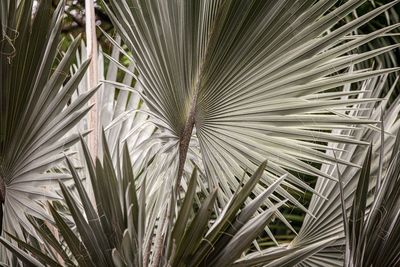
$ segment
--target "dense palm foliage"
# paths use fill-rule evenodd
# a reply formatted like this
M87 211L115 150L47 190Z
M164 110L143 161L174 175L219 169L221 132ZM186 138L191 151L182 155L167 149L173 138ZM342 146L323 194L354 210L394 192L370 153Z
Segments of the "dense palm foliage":
M353 131L360 140L364 140L373 145L372 150L371 163L371 173L373 178L370 182L370 191L373 192L378 180L383 181L383 176L387 170L390 158L393 153L394 140L399 127L398 114L400 106L399 105L399 96L390 104L389 100L395 88L393 85L390 91L386 96L386 100L377 105L369 104L363 105L363 110L353 112L360 116L383 121L377 128L369 127L358 130L352 129L345 129L340 131L344 134L348 134ZM292 242L295 244L305 244L318 240L322 240L327 237L345 233L342 224L342 217L341 190L337 183L330 182L320 177L317 182L316 190L329 197L329 201L323 202L316 198L312 199L309 209L317 218L306 217L298 237ZM342 194L345 202L344 206L348 210L353 200L354 195L361 172L360 169L347 167L339 167L336 165L326 165L321 168L332 175L336 174L340 179L344 189ZM343 157L349 159L357 164L362 165L367 154L367 149L358 146L344 145L334 145L337 149L335 153L337 157ZM385 76L379 78L375 78L365 82L362 86L362 90L368 91L367 96L377 97L382 94L385 83ZM341 251L333 248L343 247L346 242L342 239L321 257L326 258L329 254L331 259L328 264L341 266L341 253Z
M49 2L44 0L33 21L29 19L32 15L32 1L21 1L17 7L17 1L2 1L1 7L2 37L0 52L1 64L1 103L0 166L1 200L3 207L3 228L22 236L20 225L33 233L33 229L23 213L27 212L43 219L49 219L42 204L32 200L45 197L55 199L60 197L48 187L59 179L65 179L71 177L65 173L45 172L64 157L61 153L69 146L78 140L79 135L64 136L86 113L89 107L84 106L96 89L89 91L75 100L66 107L72 93L77 87L85 72L89 62L84 62L79 70L65 82L73 60L73 56L79 44L79 39L72 43L65 55L57 58L63 7L62 3L52 14Z
M395 0L386 2L355 0L344 1L262 0L111 0L100 3L117 31L115 38L102 31L112 47L97 57L99 74L104 84L89 89L84 77L90 61L81 38L67 36L68 50L59 51L64 7L62 0L55 10L49 0L3 0L0 4L1 39L0 46L1 103L0 148L0 199L3 204L2 235L0 241L8 250L1 253L4 264L44 266L373 266L396 266L400 249L397 243L398 197L399 102L396 53L398 25ZM292 241L272 247L262 246L265 237L278 244L270 225L276 221L295 234ZM85 135L102 133L98 159L93 160L86 145ZM285 211L288 204L306 214L297 234ZM90 133L89 98L95 97L99 128ZM309 205L298 199L296 193L312 193ZM374 23L382 14L386 15L385 23ZM304 176L316 181L315 187L303 180Z
M254 200L238 213L243 202L259 180L266 163L262 164L249 183L245 185L231 200L222 215L214 221L213 226L207 230L215 199L215 192L204 199L195 217L191 216L194 200L196 195L197 173L195 168L190 181L188 190L177 218L176 222L171 224L167 234L171 237L166 244L159 243L158 252L151 253L149 244L143 243L145 231L154 231L146 227L145 222L146 202L145 183L140 187L140 194L137 194L128 149L124 145L122 169L115 172L107 144L104 145L105 152L102 162L96 161L96 168L90 157L89 151L82 139L83 148L94 191L96 208L92 205L81 181L70 160L66 159L73 177L84 211L83 215L72 192L61 182L61 189L83 243L79 239L69 227L60 214L54 207L50 206L56 225L63 237L74 258L80 266L110 266L113 262L117 266L142 266L148 257L151 264L162 261L178 267L183 262L192 265L197 261L206 267L212 261L219 261L226 264L233 262L251 243L268 222L268 219L283 202L265 211L250 221L251 217L264 201L274 190L284 178L280 179L264 192L258 199ZM41 254L41 260L49 264L61 266L63 262L70 264L75 260L69 258L62 248L62 244L57 243L49 243L61 256L61 263L54 263L58 260ZM49 236L49 231L44 229L45 225L39 222L37 229L44 240L56 240L55 236ZM213 251L214 257L206 257L210 250L209 243L200 243L202 238L210 238L210 242L215 246ZM153 238L152 243L159 242L162 231L156 230L157 234ZM38 248L27 246L28 251L36 252ZM31 257L27 256L28 262L36 262ZM247 242L239 237L243 235L247 236ZM13 236L20 244L25 244L17 238ZM169 205L170 213L175 208ZM164 252L168 257L160 258ZM229 226L228 222L236 222Z
M345 266L395 266L399 264L400 258L398 251L399 212L398 208L399 204L399 180L400 176L398 167L400 163L399 152L399 139L398 137L388 164L389 164L384 178L381 185L375 189L374 196L369 198L368 195L369 182L371 173L371 152L372 148L370 148L362 169L353 202L350 215L346 227L347 247L345 261Z
M360 101L355 99L337 100L337 94L323 95L318 93L372 76L394 71L390 69L373 71L365 69L356 73L337 73L351 65L388 51L394 47L378 49L364 54L342 55L394 28L389 27L349 42L341 42L341 38L394 4L385 5L322 37L318 37L364 1L351 1L322 17L333 6L336 1L321 1L314 5L311 1L294 4L290 1L269 2L265 1L195 1L191 3L172 1L163 3L134 1L120 2L111 2L114 12L110 15L128 47L133 51L134 59L140 74L138 79L144 90L143 96L153 115L152 119L165 132L164 136L175 141L178 155L178 178L184 173L184 163L191 139L197 139L206 173L211 188L219 183L216 179L224 177L228 181L220 185L221 202L224 203L237 183L229 177L239 176L243 168L253 172L263 158L270 158L271 166L264 179L267 184L288 169L333 178L302 161L306 160L319 163L336 160L326 154L317 152L308 141L324 141L363 143L356 140L322 132L334 129L337 124L350 124L369 123L350 116L346 118L337 114L336 108L344 108ZM288 180L297 187L307 187L291 175ZM229 167L231 174L227 175L220 171L224 166ZM352 163L339 160L342 165ZM290 198L284 191L279 191L284 196Z

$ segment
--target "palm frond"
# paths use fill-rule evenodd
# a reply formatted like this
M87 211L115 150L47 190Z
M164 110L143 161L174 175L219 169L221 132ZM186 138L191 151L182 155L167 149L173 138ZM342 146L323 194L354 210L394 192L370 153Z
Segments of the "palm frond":
M141 90L141 96L148 107L150 116L159 133L141 144L139 148L148 151L156 145L162 144L164 148L153 151L149 160L161 170L146 174L150 183L162 188L162 183L174 183L178 191L180 183L185 189L193 164L199 166L203 179L203 188L218 188L217 199L221 205L226 204L239 184L239 180L244 170L251 174L267 158L269 168L263 174L262 183L254 188L255 195L289 171L336 180L334 176L320 170L311 164L335 164L335 156L320 151L330 149L326 142L367 145L350 135L339 135L334 131L345 126L372 124L377 122L351 115L343 116L341 112L357 109L360 103L376 102L376 98L339 97L362 94L346 90L353 83L358 83L370 78L396 71L396 68L375 70L370 67L348 72L353 65L386 53L398 45L385 47L362 53L349 53L399 26L393 25L349 39L345 39L361 26L399 2L394 1L373 10L337 28L340 21L362 5L364 1L353 0L334 8L335 1L216 1L110 1L110 7L105 6L122 39L131 52L138 74L131 72ZM307 190L320 194L290 172L285 182L278 188L274 197L278 199L277 193L307 212L306 208L284 188ZM113 83L122 90L138 91L128 85ZM339 158L339 163L345 165L358 165ZM280 213L279 217L290 228L288 221ZM117 63L120 69L125 68Z
M1 6L2 36L0 45L1 75L0 79L1 93L0 160L0 174L3 209L3 229L18 236L23 237L20 225L32 233L35 231L25 217L25 212L43 219L50 220L44 207L37 200L42 198L49 199L60 199L59 195L48 189L62 179L71 177L61 173L45 173L49 168L64 158L63 152L71 145L79 140L79 135L73 135L65 136L67 132L84 116L90 107L83 106L97 88L90 90L69 104L70 97L77 87L85 72L89 61L84 62L72 77L67 74L74 58L73 56L79 44L79 37L73 42L62 58L58 54L58 49L62 20L63 6L62 1L53 13L50 1L42 1L35 16L31 21L33 1L2 1ZM64 153L71 154L70 150Z

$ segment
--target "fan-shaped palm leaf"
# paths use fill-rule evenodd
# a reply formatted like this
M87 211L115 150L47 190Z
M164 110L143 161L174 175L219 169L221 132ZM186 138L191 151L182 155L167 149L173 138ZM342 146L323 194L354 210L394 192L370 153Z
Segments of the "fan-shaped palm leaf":
M74 76L68 77L69 69L74 58L73 56L79 43L79 38L74 41L59 62L55 63L58 50L58 42L61 29L63 6L62 1L53 14L50 1L41 1L35 17L31 20L33 4L31 0L21 1L2 1L0 8L2 27L0 49L1 122L0 131L0 164L1 200L4 206L3 212L4 216L3 220L5 229L22 237L20 225L25 227L33 233L33 228L25 217L25 212L29 213L44 219L49 219L45 210L36 200L44 197L58 199L58 195L47 188L58 180L68 178L69 175L58 173L45 173L51 165L63 159L63 151L69 146L78 140L78 135L64 136L68 131L84 116L90 107L84 107L85 103L93 94L96 89L90 90L68 104L72 94L77 87L88 65L88 61L84 62Z
M226 203L239 183L234 177L240 177L244 169L252 173L265 158L269 160L269 168L263 175L263 184L267 186L289 170L336 180L333 176L311 166L306 162L322 163L337 162L333 156L319 151L329 149L326 145L314 142L326 142L366 144L347 135L339 135L332 131L343 126L375 122L352 116L344 116L337 111L349 109L361 102L375 101L373 99L337 98L343 95L352 95L358 92L345 92L342 86L396 70L392 69L375 70L365 69L354 72L343 72L347 67L391 50L396 46L379 48L366 53L346 55L352 50L394 29L396 24L350 40L344 38L357 28L394 5L397 1L390 2L336 29L331 30L340 20L360 6L365 1L351 0L336 8L332 8L336 1L224 1L155 1L128 0L124 1L110 1L109 15L130 50L139 73L138 77L132 72L143 91L142 96L149 109L153 121L161 133L146 142L150 146L163 141L168 155L157 154L152 162L164 170L163 174L148 180L165 180L178 186L185 171L186 158L201 158L200 167L204 166L207 179L205 187L218 189L218 199L220 203ZM312 190L309 186L290 173L285 186ZM276 192L302 208L300 203L281 187ZM263 191L260 184L254 191L257 195ZM120 85L121 89L137 90L126 85ZM348 161L339 159L339 163L353 165Z

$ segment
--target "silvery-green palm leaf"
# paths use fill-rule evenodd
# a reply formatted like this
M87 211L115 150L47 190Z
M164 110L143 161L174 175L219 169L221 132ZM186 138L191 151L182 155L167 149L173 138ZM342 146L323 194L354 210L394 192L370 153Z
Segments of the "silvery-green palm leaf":
M153 266L244 266L260 266L278 260L283 264L295 263L328 245L332 240L320 242L316 245L293 249L261 259L255 262L243 256L253 241L269 222L272 215L285 201L280 202L258 214L254 215L263 203L286 177L281 177L247 205L244 203L251 193L254 186L258 183L265 168L265 162L256 170L251 180L241 186L220 214L215 218L212 207L215 203L215 190L205 198L203 195L200 206L194 205L195 198L199 197L197 173L195 168L190 179L187 192L182 202L174 199L169 203L164 216L159 219L156 225L147 224L146 212L152 212L145 188L147 183L143 183L137 189L127 146L123 148L122 164L115 170L107 144L103 135L104 156L103 161L97 160L95 167L86 145L82 141L84 154L95 194L95 205L93 205L71 161L67 158L67 163L75 183L77 192L75 196L64 184L60 183L62 192L77 229L71 229L61 214L54 208L54 204L49 206L57 228L62 237L57 238L43 221L31 218L32 222L44 242L45 247L34 243L29 244L12 235L9 235L19 244L19 248L3 238L0 241L23 262L37 266L49 265L54 266ZM178 216L176 220L169 218L168 214L176 208ZM146 231L151 233L151 243L143 242ZM289 255L297 255L288 261L280 258ZM259 253L268 254L267 250Z
M356 35L361 34L367 34L376 30L382 27L398 23L400 22L400 18L398 14L400 9L400 5L396 5L386 11L380 16L373 20L369 23L365 25L360 29L355 32ZM360 48L364 51L368 49L380 47L388 45L399 42L400 38L399 33L399 29L395 29L391 34L384 34L379 38L368 44ZM377 57L377 61L385 66L399 66L399 59L395 50L388 53ZM356 17L361 15L366 12L374 9L386 4L386 1L378 0L371 0L365 5L365 9L358 12L357 11L350 15L351 16Z
M345 257L345 267L362 266L395 266L399 264L400 260L400 247L398 242L400 226L399 208L400 196L400 136L397 134L397 139L393 147L393 151L381 181L375 188L375 193L373 198L369 198L369 191L370 179L373 178L371 171L371 158L372 144L370 147L361 172L351 209L350 217L345 218L347 224L346 239L348 242Z
M71 153L65 150L79 139L79 135L65 135L69 130L84 116L90 107L84 107L85 103L93 94L96 89L90 90L73 101L69 102L72 94L76 89L88 65L88 61L84 62L73 76L68 75L75 53L79 43L79 38L74 41L62 57L58 56L58 49L62 20L63 6L62 1L54 12L50 1L41 1L36 15L32 18L32 0L24 0L20 1L1 1L0 9L2 28L0 41L0 91L1 110L0 133L0 165L1 199L3 206L3 229L23 237L20 225L31 233L35 232L25 216L25 212L45 219L50 219L42 205L37 201L42 198L53 199L60 199L51 189L61 179L69 178L69 175L48 171L51 166L63 159L64 155Z
M165 149L166 144L170 141L171 137L159 130L148 119L148 108L140 96L142 90L139 83L135 83L132 73L136 70L133 62L128 66L124 66L118 61L122 56L132 57L121 49L121 45L119 36L114 40L104 32L104 33L114 45L110 54L98 53L98 73L101 80L106 80L106 83L99 88L96 100L99 124L99 133L103 127L114 168L118 170L122 154L122 144L128 144L129 149L132 160L132 168L139 181L146 176L146 194L149 204L146 214L149 228L156 226L156 221L164 211L165 204L169 202L169 189L161 184L159 177L165 176L165 161L170 162L164 158L176 155ZM93 189L89 178L90 174L82 163L86 156L78 143L70 147L75 153L69 157L78 172L85 181L84 185L92 201L94 201ZM85 45L82 41L80 48L76 53L76 63L71 69L71 75L75 74L81 65L87 58ZM69 134L74 135L88 130L88 116L84 116ZM88 90L85 76L81 81L76 91L71 98L73 101ZM119 90L117 81L122 75L123 84L133 84L135 91ZM146 231L145 243L152 242L152 231ZM149 138L154 135L163 142L157 143L150 143L156 138ZM201 162L197 162L199 156L192 156L197 166L201 166ZM194 165L188 162L186 168L194 169ZM102 147L99 143L99 156L102 157ZM145 168L150 162L155 162L151 168ZM104 68L104 62L109 61L108 68ZM62 161L61 168L68 168ZM201 190L208 193L203 185ZM196 197L197 204L201 204L198 198Z
M322 177L318 178L316 189L319 193L327 196L328 200L323 200L313 196L308 210L317 217L313 218L307 215L298 236L294 240L291 245L295 247L321 241L339 234L342 238L329 247L306 260L301 266L339 266L343 266L344 256L343 251L346 241L344 237L343 216L343 208L341 204L342 195L345 209L348 213L352 203L361 171L357 168L347 166L329 165L322 165L322 171L339 178L343 188L343 194L337 182L329 181ZM391 90L379 104L360 104L359 109L351 112L353 116L367 118L375 120L383 120L383 124L373 127L358 129L344 129L336 132L343 135L355 135L358 139L372 144L370 194L368 205L372 202L376 185L382 183L384 175L387 171L389 160L392 154L395 137L399 129L400 123L398 116L400 109L400 100L398 96L393 103L388 102L399 78L391 86ZM348 160L360 165L364 162L367 154L367 147L356 146L349 144L338 144L330 143L329 145L335 150L327 152L344 160ZM377 97L382 96L382 91L387 81L387 75L366 80L359 89L364 92L363 97ZM350 115L343 113L344 117Z
M97 118L99 121L99 128L95 130L100 137L104 128L114 164L116 164L119 157L117 153L122 151L122 144L126 139L122 138L127 136L130 131L136 131L135 135L130 132L129 136L131 147L135 147L133 139L146 139L146 135L142 136L140 134L144 131L137 131L138 126L145 128L142 122L149 116L136 111L140 110L144 111L148 110L137 92L131 92L124 90L120 90L114 85L118 79L122 79L124 84L135 86L135 81L131 75L127 74L135 71L134 63L126 67L126 72L119 70L115 63L123 56L120 51L120 39L117 35L117 40L113 41L116 45L112 49L110 55L103 53L99 46L98 63L98 79L107 81L107 83L101 85L98 91L96 99L97 111ZM76 52L76 64L70 69L71 75L75 74L87 59L87 48L84 42L81 42L81 49ZM81 133L88 130L88 116L84 116L72 132ZM89 90L87 86L87 79L84 78L80 83L77 91L73 94L72 99L75 99ZM82 153L78 153L76 164L80 164L80 161L84 158ZM78 144L73 146L76 151L80 152L80 145ZM143 132L154 132L154 126L150 125L149 130ZM102 156L102 148L100 143L98 152L100 157ZM140 93L141 89L136 86L136 90ZM139 157L135 154L135 158Z
M222 204L226 203L238 185L244 169L251 174L263 160L268 159L270 164L263 176L263 185L267 186L289 170L336 180L333 176L322 171L307 163L331 164L336 161L333 155L320 152L330 148L323 143L330 142L361 145L367 144L348 135L339 135L333 131L345 126L369 123L373 121L350 115L344 117L339 111L354 109L359 102L365 103L376 99L338 98L342 95L352 95L358 92L346 92L343 86L397 70L393 69L372 70L368 68L354 72L344 71L350 66L391 50L398 46L389 46L358 54L347 53L397 27L396 25L377 30L370 34L347 39L352 32L399 1L393 1L345 24L333 30L338 22L366 1L351 0L334 9L335 1L259 1L234 1L226 0L186 1L182 0L160 1L129 0L119 1L111 0L108 12L124 42L130 50L138 72L137 81L142 91L141 95L148 107L151 119L162 133L146 141L151 144L164 142L167 155L157 154L160 159L157 163L164 171L164 175L155 179L180 186L181 176L188 178L185 167L189 153L200 158L207 177L204 184L206 188L218 187L218 201ZM298 189L312 189L294 175L289 174L284 186ZM293 196L281 187L276 192L306 210ZM259 185L253 190L256 195L263 191L263 186ZM354 165L347 160L339 160L339 164ZM128 85L121 85L121 89L136 90Z
M122 144L126 144L132 160L132 168L137 180L141 180L147 176L146 197L149 203L146 221L150 226L155 225L156 221L164 210L164 206L168 201L168 195L169 189L160 185L160 181L153 178L165 175L162 164L155 164L150 168L146 168L149 162L162 162L163 157L167 154L162 143L147 144L151 136L156 134L161 135L154 125L148 121L148 109L140 96L142 90L129 73L135 72L134 62L127 66L122 66L118 60L123 56L130 56L121 53L119 36L115 40L111 40L114 44L110 55L103 53L98 54L98 64L99 78L108 81L99 88L96 100L98 114L99 128L97 132L103 134L104 128L104 136L107 141L112 163L116 170L120 169L121 158L123 149ZM91 183L90 174L84 164L85 156L84 152L79 144L75 144L70 150L78 152L70 157L77 171L84 180L84 184L90 198L94 204L94 193ZM85 44L82 42L81 49L76 52L76 64L71 70L71 74L75 73L87 58ZM70 134L78 134L88 130L88 116L84 116ZM86 80L82 79L78 89L71 98L74 99L88 90ZM119 90L115 85L120 78L125 84L134 86L135 91ZM152 242L152 231L146 231L145 243ZM103 147L99 144L98 156L103 158ZM104 63L109 61L108 68L104 68ZM119 70L117 64L123 67L124 71Z
M125 67L127 71L121 71L115 63L123 56L120 51L120 38L116 37L115 43L109 55L100 51L98 55L98 77L102 80L107 80L107 83L101 85L98 91L96 99L97 111L97 118L99 122L99 128L95 130L99 136L104 132L108 145L114 166L117 167L120 162L122 150L122 144L127 141L133 162L133 168L136 175L140 174L151 156L146 156L146 152L154 155L161 146L145 147L141 149L140 143L149 138L155 132L155 127L153 124L146 122L148 115L147 113L148 109L146 105L140 97L141 89L135 82L132 76L127 73L135 72L135 67L133 63L129 66ZM82 177L88 177L87 169L81 164L85 158L80 145L76 143L71 149L78 152L70 157ZM75 74L83 63L87 60L86 47L82 41L81 49L76 52L76 63L71 69L71 75ZM89 115L82 118L70 134L77 134L82 133L88 130L88 123ZM85 77L80 83L77 90L72 97L73 100L89 91ZM124 84L135 86L135 92L131 92L126 90L119 90L114 84L121 78ZM103 154L101 142L99 144L97 153L101 159ZM92 195L91 190L90 179L85 179L88 183L86 187L90 196Z
M170 200L170 191L165 182L169 177L174 177L177 162L176 144L176 138L161 127L154 127L158 123L152 120L149 109L141 97L143 90L140 83L136 82L133 88L126 90L134 77L135 67L134 62L128 68L118 61L121 55L131 59L131 55L122 49L119 36L114 41L107 33L103 32L114 45L110 55L105 54L99 55L99 63L108 60L110 64L107 71L104 89L100 88L100 94L110 94L114 97L106 96L98 99L99 113L98 115L105 133L114 165L117 166L122 148L122 143L127 143L132 159L133 171L139 181L146 177L146 192L149 203L149 210L146 214L149 225L155 225L156 221L163 213L167 204ZM199 150L198 139L193 135L188 151L189 160L184 165L189 174L195 167L199 169L200 183L199 190L207 194L209 193L206 183L206 177ZM152 232L146 232L145 243L152 242ZM85 130L85 118L78 126L78 131ZM117 76L124 74L123 83L117 83ZM86 84L82 82L79 90L84 92ZM290 228L290 224L285 221L283 216L277 210L278 214ZM186 189L188 185L184 179L182 186ZM82 50L82 58L85 58L85 50ZM266 200L270 206L274 206L271 201ZM200 205L198 197L194 200ZM75 145L78 152L80 145ZM146 167L151 163L151 168ZM86 190L91 190L89 185ZM80 55L78 61L82 61ZM123 86L123 90L118 89ZM273 239L272 234L268 232Z
M363 35L368 34L380 28L399 23L400 21L398 14L400 10L400 5L398 4L387 10L382 14L356 30L352 36L348 36L347 38L359 37ZM399 43L400 37L399 28L395 28L391 33L386 33L366 44L361 46L355 50L358 53L365 52L386 46ZM399 62L400 58L398 57L399 51L399 47L386 53L380 55L371 60L370 60L356 64L356 69L363 68L371 66L371 63L378 64L387 67L394 67L399 66ZM387 1L375 0L369 1L359 9L349 15L345 20L350 21L355 18L361 16L367 12L386 4ZM394 81L396 75L388 75L389 83L385 83L384 92L387 93ZM392 97L396 97L399 93L399 88L397 87Z

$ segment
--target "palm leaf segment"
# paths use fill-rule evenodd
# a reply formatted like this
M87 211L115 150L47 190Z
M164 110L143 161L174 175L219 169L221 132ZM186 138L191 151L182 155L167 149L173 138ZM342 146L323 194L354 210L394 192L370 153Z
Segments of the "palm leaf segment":
M63 159L64 155L60 152L78 140L79 135L64 136L86 113L90 107L84 106L86 102L93 94L95 89L87 92L67 105L68 101L81 80L88 65L88 61L84 62L74 76L67 77L79 39L75 40L53 70L53 65L58 52L59 37L61 29L63 5L59 5L53 14L50 1L41 1L35 17L31 21L33 4L32 0L25 1L2 1L0 8L2 27L0 49L1 122L0 131L0 176L2 184L2 196L4 219L4 229L17 235L22 236L20 225L29 230L33 234L33 229L25 216L25 212L29 213L44 219L49 219L43 207L34 200L45 197L56 199L61 198L48 188L53 182L70 176L58 173L44 173L51 165Z
M267 186L289 170L336 180L332 175L325 173L305 162L326 163L335 161L334 156L317 151L329 149L326 145L314 143L323 142L366 144L351 137L336 134L332 131L340 126L374 122L353 116L344 116L338 112L361 102L373 101L373 99L338 99L338 96L358 93L342 91L344 85L396 70L392 69L377 70L363 69L350 73L342 71L347 67L391 50L394 46L385 47L361 54L347 54L358 47L397 27L391 26L348 40L345 36L398 2L394 1L378 8L331 31L340 20L361 5L365 1L351 0L336 8L332 7L337 1L223 1L152 1L131 0L127 1L110 1L109 14L131 53L139 73L137 82L143 91L142 96L152 115L152 119L164 135L155 135L165 142L165 151L174 151L179 157L164 157L158 163L164 170L171 169L172 179L185 175L184 164L187 154L190 159L201 157L208 179L208 188L219 187L218 200L225 204L238 184L238 180L232 177L241 177L243 169L252 173L265 158L269 160L268 171L263 174L263 184ZM313 190L293 175L289 174L285 186ZM296 200L281 187L276 192L300 206ZM198 146L201 156L194 151L191 140ZM255 194L262 192L262 187L256 186ZM350 164L347 160L338 159L340 164Z

